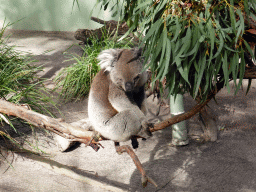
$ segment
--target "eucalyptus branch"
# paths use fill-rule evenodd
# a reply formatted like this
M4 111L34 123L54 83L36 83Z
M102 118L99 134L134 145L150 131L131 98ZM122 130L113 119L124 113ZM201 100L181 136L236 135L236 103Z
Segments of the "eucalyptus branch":
M93 132L91 131L87 131L78 127L74 127L68 123L62 122L60 120L52 118L42 114L33 111L26 108L9 102L2 99L0 99L0 113L4 114L18 117L37 127L39 127L48 130L68 139L76 140L77 138L81 142L87 143L91 138L93 136Z

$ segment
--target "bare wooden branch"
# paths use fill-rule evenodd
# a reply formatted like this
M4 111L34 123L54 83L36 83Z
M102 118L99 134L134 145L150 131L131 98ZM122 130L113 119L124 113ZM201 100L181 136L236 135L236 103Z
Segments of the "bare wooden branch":
M116 152L122 154L120 153L127 152L129 154L137 168L141 174L142 176L142 183L143 187L146 187L148 182L152 183L156 188L157 186L157 185L155 181L148 176L147 175L144 169L137 156L130 146L125 145L123 146L116 146Z
M91 142L96 144L98 143L91 139L94 135L94 133L78 127L75 127L69 124L47 116L27 109L25 107L19 106L4 100L0 98L0 113L3 113L9 115L18 117L28 122L37 127L41 127L42 128L53 132L61 136L73 141L77 141L85 143ZM211 99L214 95L210 96L204 103L198 104L189 111L185 113L178 115L174 116L171 118L158 123L153 126L155 127L150 129L151 133L152 132L163 129L171 125L187 119L191 117L200 111ZM104 138L100 137L97 141L105 140Z
M150 130L152 132L154 132L163 129L172 125L188 119L190 118L199 112L200 112L201 109L213 98L215 94L212 94L205 102L195 105L191 110L185 113L184 113L177 115L174 116L168 119L167 119L155 124L153 129L152 127Z
M66 123L39 113L33 111L21 106L16 105L7 101L0 99L0 113L3 113L9 115L18 117L28 122L37 127L42 127L40 128L46 129L55 133L68 139L71 139L75 141L76 139L82 142L86 143L90 140L93 135L93 131L87 131L78 127L71 126L70 124Z

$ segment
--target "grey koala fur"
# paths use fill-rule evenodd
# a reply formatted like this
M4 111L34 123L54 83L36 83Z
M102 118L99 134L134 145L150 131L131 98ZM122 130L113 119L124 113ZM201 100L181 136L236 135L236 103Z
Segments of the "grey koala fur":
M134 135L138 134L140 131L148 128L149 124L146 119L145 115L147 111L145 104L145 95L144 86L148 79L148 75L146 71L143 71L143 59L141 55L141 49L135 48L133 49L109 49L101 52L98 57L100 61L101 70L94 78L89 94L88 111L89 119L94 130L98 132L104 137L116 142L127 141Z
M126 141L132 139L134 148L137 148L138 143L131 137L141 132L146 132L151 124L147 122L146 117L147 110L146 105L144 86L148 79L148 72L143 71L143 59L141 55L141 49L135 48L133 49L109 49L101 52L98 57L101 68L98 74L94 77L89 94L88 109L89 121L85 119L74 123L80 126L83 124L82 128L90 127L101 134L105 138L118 142ZM59 150L64 151L68 149L72 146L72 142L59 136L55 136L55 139L59 148Z

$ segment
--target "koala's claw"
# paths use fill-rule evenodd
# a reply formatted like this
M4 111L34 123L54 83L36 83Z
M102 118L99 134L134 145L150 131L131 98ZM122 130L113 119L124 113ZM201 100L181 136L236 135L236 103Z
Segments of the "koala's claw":
M142 126L143 130L141 131L145 132L148 136L152 136L152 134L150 130L150 128L153 128L154 126L154 124L152 123L150 123L146 121L145 120L142 124Z
M146 128L145 132L147 135L151 137L152 136L152 132L150 131L150 127L149 127L147 128Z
M152 136L152 131L151 133L150 128L153 128L154 126L154 124L152 123L148 123L146 128L145 131L148 136Z

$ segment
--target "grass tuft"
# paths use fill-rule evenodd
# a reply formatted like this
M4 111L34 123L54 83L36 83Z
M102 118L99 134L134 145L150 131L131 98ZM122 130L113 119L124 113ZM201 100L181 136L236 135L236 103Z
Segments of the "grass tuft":
M23 104L36 111L40 113L44 113L53 116L53 114L49 110L49 106L56 106L49 96L50 95L48 91L44 86L44 80L40 79L36 74L43 68L37 66L33 64L34 60L29 56L15 50L15 47L8 46L6 42L9 38L3 38L4 30L10 25L5 25L0 30L0 98L19 105ZM10 141L18 147L22 149L21 145L17 145L17 143L10 132L14 132L20 135L19 130L16 126L16 122L21 123L25 126L24 122L19 119L15 117L8 116L4 114L0 114L0 139L6 139ZM8 125L9 126L13 129L9 129Z
M97 57L100 52L105 49L116 48L129 48L133 46L129 37L124 39L121 41L117 41L117 36L111 37L113 35L108 32L105 29L104 34L101 39L97 39L97 37L91 36L89 40L90 44L91 45L87 44L82 47L84 52L82 56L76 55L67 55L71 58L68 61L72 60L74 63L68 67L64 68L57 76L55 79L57 85L56 88L61 88L61 95L66 102L73 100L77 100L82 98L88 95L91 83L94 77L99 70L98 62Z

